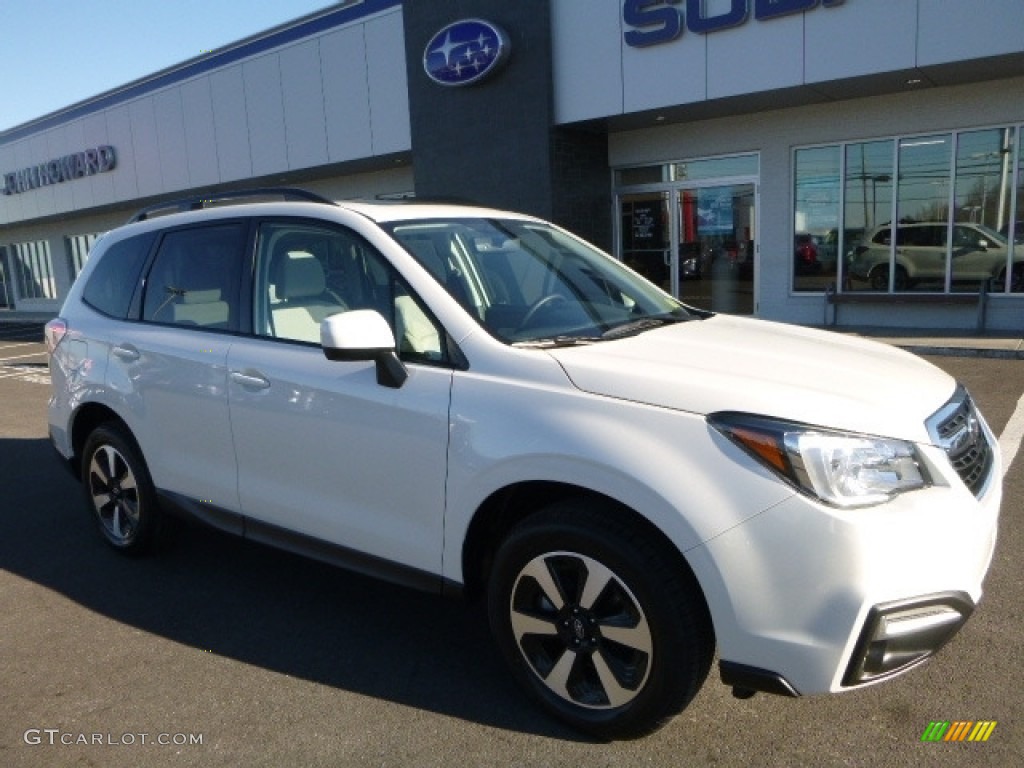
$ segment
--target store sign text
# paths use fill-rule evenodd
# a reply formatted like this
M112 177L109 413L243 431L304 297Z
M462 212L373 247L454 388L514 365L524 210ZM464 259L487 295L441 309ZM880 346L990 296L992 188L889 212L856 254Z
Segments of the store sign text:
M35 189L113 170L116 165L116 156L114 148L109 145L103 145L80 152L73 153L16 171L3 174L3 195L11 195L25 192Z
M629 28L623 35L624 43L632 47L646 47L668 42L680 37L686 28L697 34L705 34L741 25L748 21L752 5L754 20L763 21L794 13L813 10L819 6L834 7L842 4L845 0L729 0L729 10L711 15L706 12L704 0L625 0L623 4L623 21Z

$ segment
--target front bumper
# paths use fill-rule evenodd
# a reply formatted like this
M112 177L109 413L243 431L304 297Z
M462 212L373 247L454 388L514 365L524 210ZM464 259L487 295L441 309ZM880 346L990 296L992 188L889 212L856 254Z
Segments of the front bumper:
M937 484L927 489L906 493L879 507L848 511L827 508L804 496L794 496L686 554L707 596L718 639L722 681L739 689L798 695L834 692L878 682L911 669L934 653L960 629L981 599L983 581L994 551L1001 493L999 459L995 456L991 482L976 499L950 468L945 476L932 472ZM947 459L940 450L927 447L934 466Z

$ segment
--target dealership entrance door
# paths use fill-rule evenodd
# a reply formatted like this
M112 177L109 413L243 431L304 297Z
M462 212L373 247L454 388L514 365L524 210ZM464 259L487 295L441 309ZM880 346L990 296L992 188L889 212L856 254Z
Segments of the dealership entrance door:
M617 171L618 257L626 264L683 301L699 308L735 314L754 314L757 271L757 156L745 156L659 166L659 174L676 177L651 183L627 183L641 180L637 173L651 173L654 169L648 168ZM736 161L752 158L754 174L701 178L706 172L719 168L737 170ZM750 170L748 159L747 164L739 167Z

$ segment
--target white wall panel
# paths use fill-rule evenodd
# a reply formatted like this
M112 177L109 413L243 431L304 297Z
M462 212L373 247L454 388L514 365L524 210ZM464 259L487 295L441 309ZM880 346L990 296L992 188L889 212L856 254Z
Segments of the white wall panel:
M125 148L117 145L109 139L106 115L102 112L88 115L75 123L81 125L83 140L81 149L98 147L104 145L110 145L114 147L115 155L115 168L110 172L99 174L88 178L88 184L90 188L90 204L98 206L114 202L115 198L114 178L121 166Z
M362 26L358 26L335 31L321 38L320 44L325 116L329 161L336 162L367 157L373 153L370 121L369 88L366 69L366 48Z
M163 189L166 193L187 189L190 185L187 157L187 145L185 140L184 117L180 86L157 93L154 97L154 107Z
M28 145L29 153L26 161L22 167L33 165L50 160L47 133L34 135L30 140ZM53 186L47 186L31 191L37 216L51 215L57 212L54 199L54 191Z
M242 69L240 65L215 72L210 77L218 161L221 181L235 180L252 175L252 165Z
M759 23L750 21L739 27L724 32L707 35L707 98L712 99L783 88L802 82L804 66L804 14L796 14Z
M991 56L1024 51L1024 0L976 0L953 2L946 0L919 0L918 62L921 66L963 60L987 55Z
M214 184L220 181L215 122L211 91L211 77L203 77L184 83L181 87L181 94L186 152L186 164L192 185L201 186Z
M17 199L21 195L4 195L0 194L1 203L0 208L0 226L18 220L17 216L21 207ZM17 168L16 155L13 142L0 146L0 173L13 173ZM0 235L0 241L7 241L4 236ZM0 187L4 181L0 179Z
M287 170L287 156L284 115L279 62L279 54L275 53L248 61L243 66L243 72L253 174L258 176Z
M411 134L408 103L408 91L402 18L401 13L393 13L368 21L365 25L365 30L373 154L379 155L411 149Z
M661 107L702 101L707 98L707 41L705 35L698 35L686 30L678 39L664 44L640 49L622 45L623 90L623 108L626 113Z
M48 159L54 159L65 156L73 152L79 152L89 148L85 143L81 120L76 120L48 132ZM88 177L54 185L54 200L58 211L74 210L73 209L91 206L92 190Z
M128 106L135 164L134 168L137 180L138 192L140 196L156 195L164 191L154 108L154 99L150 96L131 102Z
M557 122L571 122L623 112L621 0L557 0L551 4L552 21L555 118Z
M906 0L852 0L837 8L820 10L805 14L806 27L805 46L806 50L805 81L809 83L830 81L880 72L907 70L916 66L917 3Z
M136 162L128 106L124 105L109 109L105 113L109 143L116 148L118 155L117 169L112 173L114 188L114 200L119 201L130 200L139 196L139 192L136 175Z
M284 49L280 55L280 67L287 149L287 161L289 169L307 168L326 163L328 159L323 86L319 46L317 39Z

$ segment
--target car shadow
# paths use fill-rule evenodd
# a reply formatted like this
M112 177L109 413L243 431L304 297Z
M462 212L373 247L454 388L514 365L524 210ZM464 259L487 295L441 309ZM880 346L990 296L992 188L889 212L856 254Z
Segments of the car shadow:
M502 729L576 741L588 739L548 718L516 687L492 643L481 608L389 584L240 539L197 525L175 525L169 542L151 556L136 559L115 552L102 542L84 505L79 484L62 467L47 439L0 439L0 568L43 586L109 618L180 643L294 677Z

